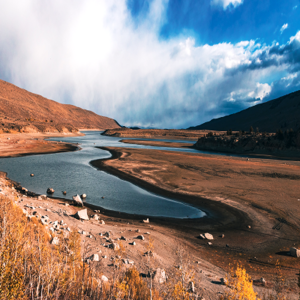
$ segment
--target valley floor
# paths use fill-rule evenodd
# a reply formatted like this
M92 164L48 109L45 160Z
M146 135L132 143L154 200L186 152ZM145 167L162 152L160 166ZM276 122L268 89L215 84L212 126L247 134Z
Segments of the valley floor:
M287 252L291 246L300 247L299 231L300 211L298 199L300 195L299 179L300 175L300 162L240 158L193 154L188 154L154 150L109 148L114 157L103 161L94 161L93 165L100 169L121 177L154 192L186 202L199 207L207 212L208 218L193 220L150 219L150 224L143 223L141 218L117 213L100 213L100 217L106 224L93 220L81 222L73 216L80 209L71 205L66 206L66 201L58 199L31 197L22 195L14 189L10 181L2 174L0 181L1 194L12 199L31 216L35 210L38 217L47 214L52 222L63 220L72 230L81 232L82 247L85 257L95 253L99 254L104 274L111 280L115 273L111 259L117 255L131 260L140 272L146 274L149 263L143 254L153 245L154 256L151 260L151 266L164 268L170 279L184 271L177 267L183 264L193 273L196 289L206 299L218 299L225 289L220 280L234 266L238 263L242 264L255 280L264 277L267 281L267 286L262 288L259 284L254 288L262 294L267 293L274 287L277 260L291 294L288 299L297 299L297 276L300 266L299 259L288 256ZM0 135L0 157L74 150L78 146L44 141L42 136L21 135ZM109 249L107 239L102 235L109 231L112 241L123 244L122 253ZM199 234L206 232L213 234L214 239L209 246L206 240L199 239ZM95 214L91 208L87 208L89 216ZM136 237L142 234L145 239L141 240ZM132 266L124 264L123 269ZM123 235L127 240L119 240ZM136 245L131 245L134 240Z

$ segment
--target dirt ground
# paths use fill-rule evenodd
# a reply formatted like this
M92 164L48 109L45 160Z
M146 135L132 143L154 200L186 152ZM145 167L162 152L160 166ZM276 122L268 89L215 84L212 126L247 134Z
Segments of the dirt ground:
M69 144L62 142L46 141L45 138L56 137L78 136L82 134L78 133L57 133L53 134L37 133L18 133L14 134L0 134L0 157L8 157L29 155L38 154L42 154L72 151L76 150L79 147L76 145Z
M147 257L143 255L153 243L154 249L150 264L155 268L160 267L165 269L170 280L186 270L177 266L183 265L193 274L197 293L207 299L218 299L226 288L219 282L236 263L242 263L255 281L263 277L268 281L265 288L256 283L255 288L260 294L269 293L274 287L277 260L286 280L286 291L290 292L288 299L297 299L297 276L300 266L299 259L288 256L289 246L300 246L299 229L299 190L300 162L239 158L177 153L167 151L109 148L113 155L112 159L93 162L94 166L133 182L151 191L183 201L199 207L207 213L207 217L195 220L150 219L150 223L143 223L142 218L104 211L97 213L106 224L91 219L83 222L76 219L74 215L79 208L59 199L31 197L23 195L16 191L2 173L0 180L0 194L9 197L31 216L35 213L39 218L46 214L52 222L61 220L72 230L80 232L85 258L99 252L104 275L111 279L114 273L113 260L118 255L131 261L141 273L147 274ZM25 136L0 135L0 151L2 157L34 153L46 153L63 149L67 146L62 143L43 142L43 136ZM207 232L213 234L214 238L209 246L207 240L200 239L198 234ZM121 244L124 251L115 251L108 246L112 241ZM90 217L96 213L90 207L85 207ZM103 235L110 231L111 242ZM132 265L122 263L123 270ZM144 235L144 240L137 239L137 235ZM127 240L120 240L123 235ZM64 230L58 230L58 235ZM31 146L24 149L24 145ZM134 240L136 245L131 245Z
M202 246L203 250L202 256L213 264L226 269L228 265L238 261L246 266L248 272L254 276L262 276L271 280L278 261L285 277L292 281L296 279L300 265L299 259L293 258L288 255L290 247L300 247L300 188L299 184L300 174L300 161L291 161L223 156L218 156L164 151L145 149L122 149L109 147L113 157L104 161L96 161L91 163L98 168L133 182L151 191L175 198L199 207L208 213L208 217L196 222L177 222L173 226L196 246ZM196 231L207 230L215 236L225 235L225 239L217 239L210 247L203 240L195 239Z

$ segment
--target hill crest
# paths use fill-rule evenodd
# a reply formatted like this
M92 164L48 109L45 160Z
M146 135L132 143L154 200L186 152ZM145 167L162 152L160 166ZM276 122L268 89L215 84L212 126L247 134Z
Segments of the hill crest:
M78 131L78 128L83 129L107 129L118 128L120 127L116 121L110 118L98 115L91 111L80 108L70 104L62 104L33 93L2 80L0 80L0 132L10 132L14 131L21 132L57 132L69 131L71 132Z
M200 125L187 128L190 130L201 130L205 129L210 130L227 130L231 129L235 131L243 130L246 131L252 126L254 129L259 128L259 131L264 132L275 132L280 129L284 131L288 129L292 129L296 132L300 127L300 90L264 103L259 104L236 113L206 122Z

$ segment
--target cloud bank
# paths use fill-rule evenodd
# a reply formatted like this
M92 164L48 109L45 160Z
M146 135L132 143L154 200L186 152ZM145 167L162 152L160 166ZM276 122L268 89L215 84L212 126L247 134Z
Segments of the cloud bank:
M73 0L42 2L37 0L11 1L0 0L0 77L26 89L62 103L71 103L94 111L99 114L115 118L121 124L129 126L133 125L166 128L183 128L200 124L213 118L221 116L300 88L299 84L300 72L300 31L283 44L262 45L254 41L243 41L234 44L227 43L196 45L193 37L181 37L162 40L159 36L159 30L166 21L167 0L152 0L148 13L138 23L134 21L125 0L91 0L81 1ZM221 2L226 5L237 3L241 4L242 0Z

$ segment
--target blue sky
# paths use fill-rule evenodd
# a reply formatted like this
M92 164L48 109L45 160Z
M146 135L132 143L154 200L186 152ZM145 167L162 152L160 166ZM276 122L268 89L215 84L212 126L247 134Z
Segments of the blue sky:
M300 0L263 0L113 0L72 0L43 2L36 0L11 1L0 0L0 78L62 103L70 103L116 119L123 125L168 128L186 128L269 100L300 89Z

